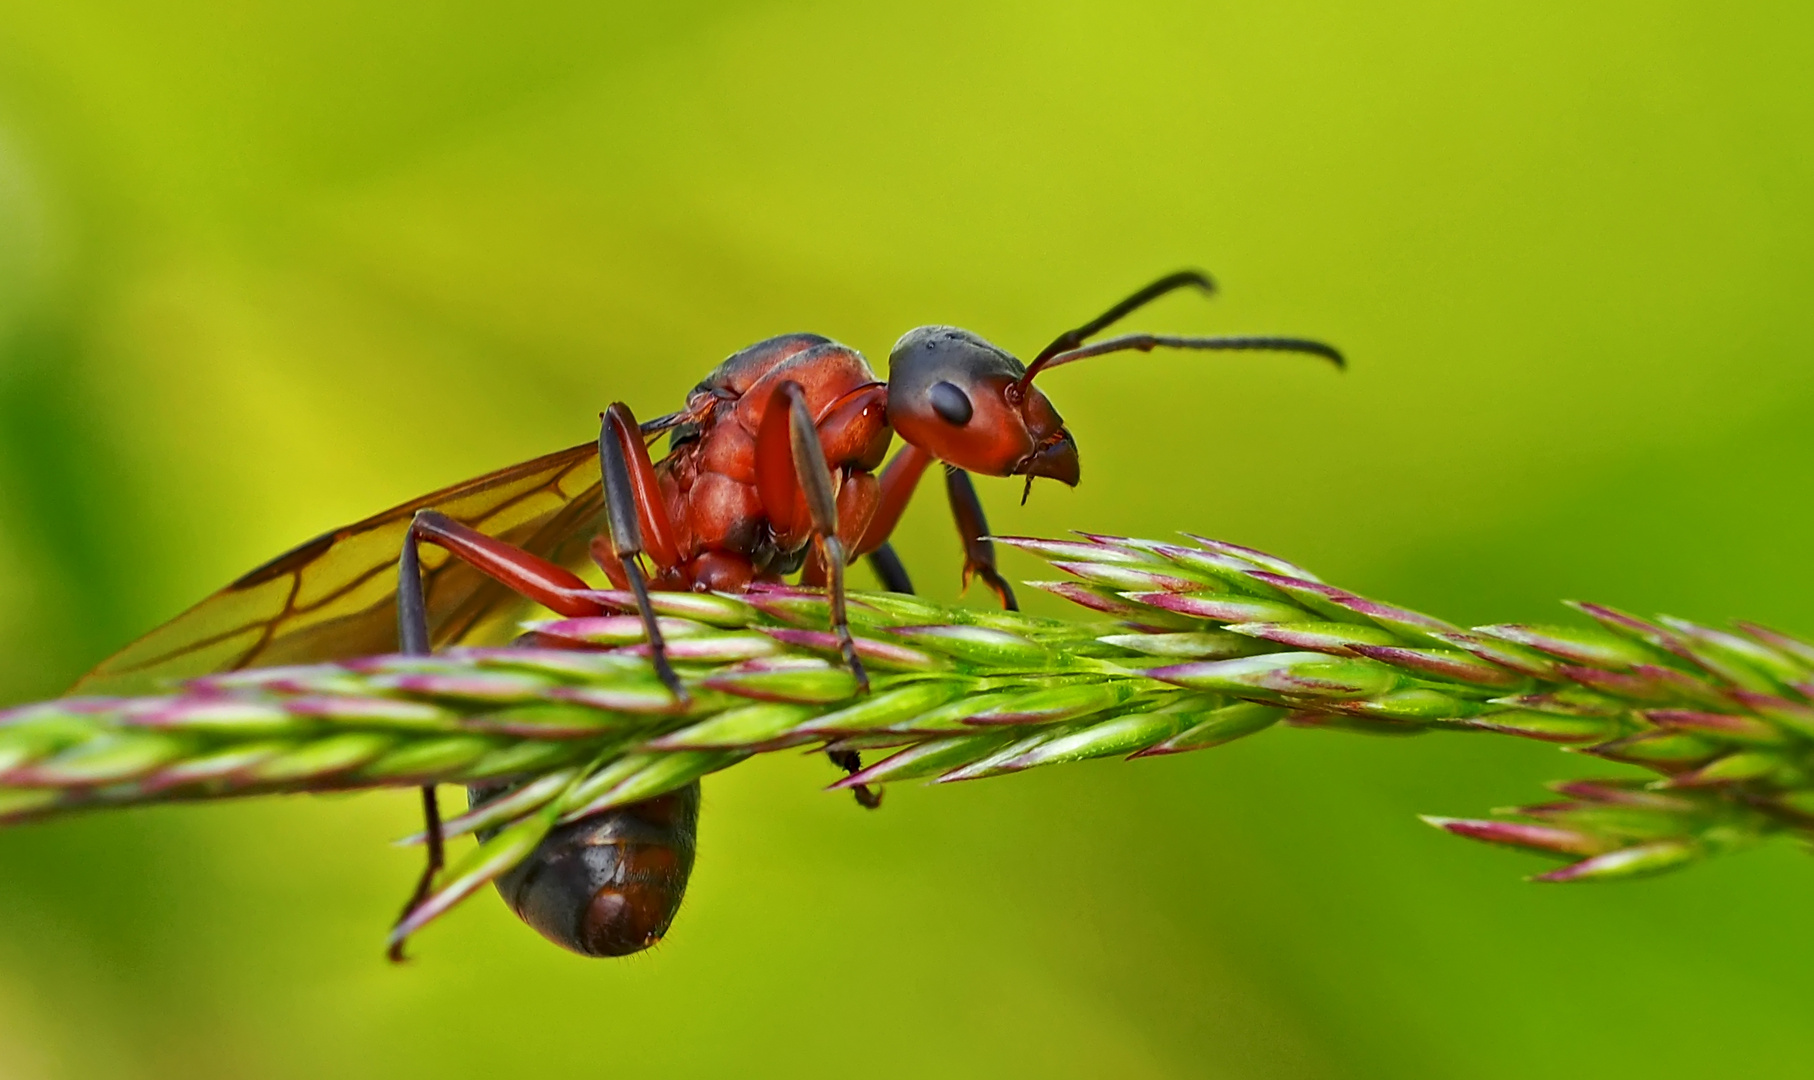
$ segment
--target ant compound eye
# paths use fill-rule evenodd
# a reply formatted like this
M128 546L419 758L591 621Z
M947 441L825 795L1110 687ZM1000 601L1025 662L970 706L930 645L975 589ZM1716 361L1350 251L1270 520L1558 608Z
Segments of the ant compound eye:
M969 398L960 387L948 381L939 381L930 388L929 395L933 410L944 420L956 426L965 426L973 416L974 408Z

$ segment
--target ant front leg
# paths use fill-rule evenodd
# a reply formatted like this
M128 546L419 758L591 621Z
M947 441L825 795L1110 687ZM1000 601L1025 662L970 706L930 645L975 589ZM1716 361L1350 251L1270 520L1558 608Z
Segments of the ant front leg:
M893 456L881 472L877 504L861 538L856 543L856 553L866 557L884 588L889 591L910 594L914 592L910 576L887 538L895 529L924 471L933 459L928 453L909 444Z
M400 555L397 599L399 651L408 655L430 655L432 645L427 613L426 590L421 568L419 545L424 542L434 543L489 577L565 616L600 615L602 606L582 595L588 585L566 569L507 543L485 535L436 511L422 511L412 520ZM435 788L425 784L421 789L427 852L426 865L398 921L408 917L430 894L434 880L444 865L445 848ZM402 940L390 947L388 956L394 963L406 959Z
M644 576L636 557L648 552L659 567L673 566L679 559L670 523L662 506L658 483L636 420L627 405L620 402L612 404L603 415L599 443L607 519L612 554L620 562L639 609L657 676L681 704L691 700L670 664Z
M964 549L963 585L967 587L974 576L980 578L997 594L1004 610L1017 611L1018 605L1012 588L996 569L994 548L981 504L968 473L948 464L945 469L948 498Z
M911 584L886 540L899 521L923 473L935 460L928 451L910 443L895 455L881 472L879 505L856 549L868 555L885 586L893 591L911 592ZM983 509L967 472L946 465L947 494L965 554L963 583L967 587L972 578L979 577L996 593L1005 610L1019 610L1012 588L996 569L994 551Z

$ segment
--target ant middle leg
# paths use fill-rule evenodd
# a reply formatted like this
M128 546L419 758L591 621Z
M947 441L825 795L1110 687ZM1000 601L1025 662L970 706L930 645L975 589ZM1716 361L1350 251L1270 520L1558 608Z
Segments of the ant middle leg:
M884 542L865 557L885 591L907 594L914 594L912 582L908 572L891 543Z
M823 568L830 609L831 628L839 643L841 655L854 676L860 692L868 693L870 683L849 628L843 573L849 556L838 534L837 490L802 388L792 381L779 385L757 432L757 458L759 472L767 466L767 486L773 494L763 500L771 515L780 514L784 525L789 524L796 491L803 500L819 566ZM833 763L853 774L862 768L860 757L855 751L833 751L828 754ZM852 790L859 804L872 810L881 804L881 793L864 785Z
M847 775L854 775L863 769L860 751L855 750L827 750L827 756L834 765L845 770ZM881 787L873 788L860 783L851 789L854 796L859 805L866 809L878 809L882 804L884 791Z
M869 680L849 628L844 580L848 555L838 532L837 489L801 385L788 380L777 387L756 435L757 488L772 523L782 532L798 530L810 536L818 560L823 568L830 611L830 627L838 642L842 658L854 677L860 692L868 693ZM806 513L803 522L795 516L802 501Z

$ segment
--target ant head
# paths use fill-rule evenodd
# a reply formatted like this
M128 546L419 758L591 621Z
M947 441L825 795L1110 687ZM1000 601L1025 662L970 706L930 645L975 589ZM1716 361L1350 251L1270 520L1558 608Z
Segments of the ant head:
M1080 477L1076 444L1048 399L1027 380L1027 369L1019 360L973 333L950 326L923 326L907 333L894 345L889 361L888 410L889 423L907 442L958 468L984 475L1046 477L1074 486Z

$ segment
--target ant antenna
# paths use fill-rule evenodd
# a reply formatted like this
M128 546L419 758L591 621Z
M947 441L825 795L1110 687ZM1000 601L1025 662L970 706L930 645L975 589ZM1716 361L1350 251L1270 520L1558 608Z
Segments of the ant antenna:
M1134 350L1145 352L1158 347L1195 350L1296 352L1318 356L1330 361L1339 369L1345 368L1345 358L1333 347L1315 340L1288 337L1247 335L1195 337L1139 333L1119 336L1057 354L1046 359L1043 368L1048 369L1091 357L1114 352ZM1030 380L1034 372L1030 369L1024 382Z
M1181 288L1196 287L1207 296L1213 295L1217 287L1207 273L1197 270L1182 270L1162 277L1132 294L1089 322L1059 335L1038 354L1029 368L1025 382L1053 356L1076 348L1099 332L1147 304Z
M1123 335L1089 345L1083 344L1090 337L1156 299L1184 287L1196 287L1209 296L1216 290L1213 280L1202 271L1184 270L1162 277L1118 303L1092 321L1061 334L1040 352L1017 384L1022 394L1042 370L1105 353L1130 350L1149 351L1157 347L1204 350L1253 350L1297 352L1315 355L1330 360L1339 368L1346 367L1342 354L1327 344L1307 339L1253 335L1202 337L1143 334Z

